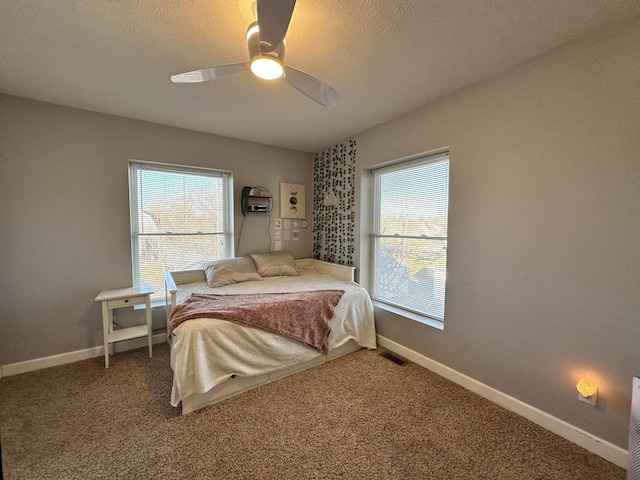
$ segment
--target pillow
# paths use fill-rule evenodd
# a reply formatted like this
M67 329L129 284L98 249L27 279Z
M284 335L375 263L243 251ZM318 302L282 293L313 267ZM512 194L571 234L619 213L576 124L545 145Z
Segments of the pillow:
M205 272L208 286L212 288L216 288L225 285L255 280L263 280L257 270L253 261L250 257L240 257L231 259L224 259L210 262L204 265Z
M264 277L275 276L297 276L299 273L295 265L293 254L287 251L282 252L258 254L250 254L260 275Z

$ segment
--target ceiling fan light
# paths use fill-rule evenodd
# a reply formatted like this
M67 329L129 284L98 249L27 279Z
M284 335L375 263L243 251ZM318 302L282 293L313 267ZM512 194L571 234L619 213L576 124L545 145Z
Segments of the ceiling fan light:
M247 33L247 42L249 42L252 36L258 33L259 33L259 26L257 22L253 22L249 27Z
M251 61L251 70L253 74L260 78L268 80L273 80L281 77L283 73L283 66L278 60L271 57L261 56Z

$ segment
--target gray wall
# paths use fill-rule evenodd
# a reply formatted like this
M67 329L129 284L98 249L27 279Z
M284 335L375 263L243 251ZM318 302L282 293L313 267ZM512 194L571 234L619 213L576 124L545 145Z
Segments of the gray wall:
M274 194L274 217L278 216L279 182L302 183L310 193L312 186L312 162L309 154L89 112L0 94L0 291L3 299L0 314L0 365L102 345L100 306L93 300L100 290L132 285L128 192L128 160L133 159L216 168L233 171L235 191L235 231L238 235L241 217L239 205L241 188L246 185L264 185ZM245 220L240 254L268 250L264 215L252 215ZM301 231L301 241L283 242L283 248L292 250L297 258L312 257L312 211L310 200L307 207L308 230ZM154 328L164 327L164 309L154 309Z
M357 234L361 241L357 254L362 280L366 280L368 260L368 168L385 162L442 147L450 146L450 227L445 329L441 331L377 309L377 330L379 334L626 449L632 376L640 374L640 53L640 21L618 29L601 32L451 95L438 102L356 136L359 214L362 222ZM589 376L600 389L597 409L578 401L575 386L581 375Z

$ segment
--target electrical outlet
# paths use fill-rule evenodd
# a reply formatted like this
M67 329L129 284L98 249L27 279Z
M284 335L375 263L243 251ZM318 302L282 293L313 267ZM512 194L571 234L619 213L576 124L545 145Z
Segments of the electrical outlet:
M588 398L579 393L578 394L578 400L582 402L586 403L592 406L597 406L597 401L598 391L596 388L596 392Z

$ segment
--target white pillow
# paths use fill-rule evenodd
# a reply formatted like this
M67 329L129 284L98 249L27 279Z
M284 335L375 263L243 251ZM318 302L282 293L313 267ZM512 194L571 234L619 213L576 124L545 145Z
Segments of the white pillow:
M238 258L217 260L208 263L204 265L204 269L207 279L207 283L209 287L214 288L230 284L263 279L256 270L253 260L249 257L240 257Z
M299 273L295 265L293 254L287 251L282 251L284 252L256 254L250 254L260 275L264 277L275 276L297 276Z

